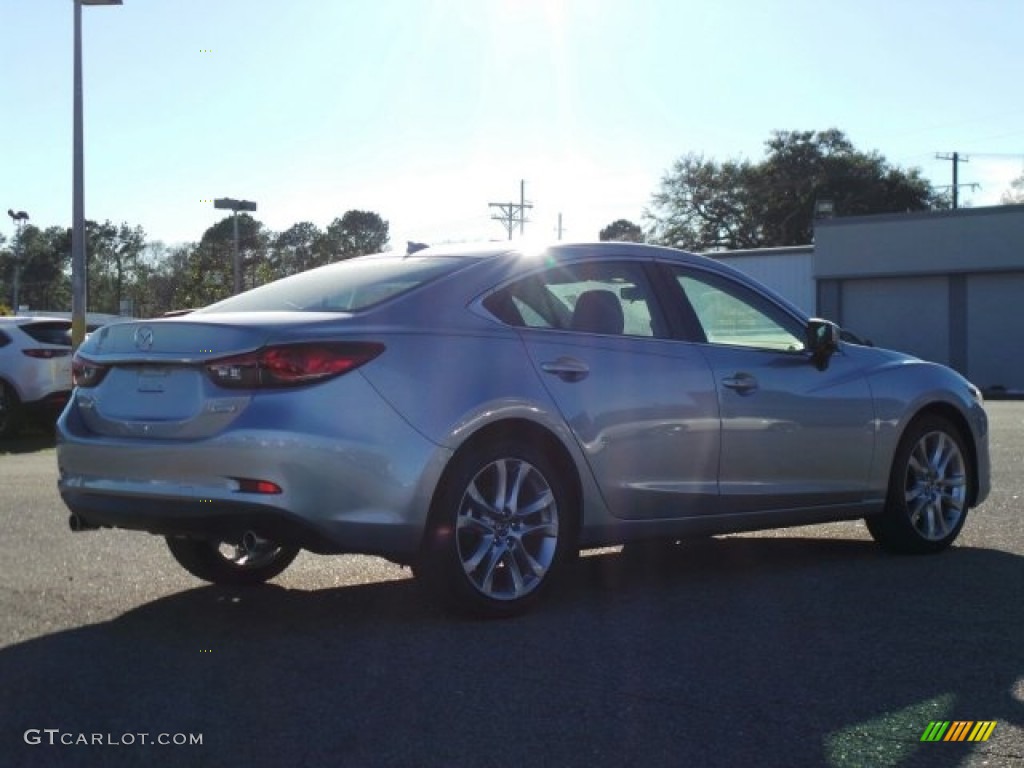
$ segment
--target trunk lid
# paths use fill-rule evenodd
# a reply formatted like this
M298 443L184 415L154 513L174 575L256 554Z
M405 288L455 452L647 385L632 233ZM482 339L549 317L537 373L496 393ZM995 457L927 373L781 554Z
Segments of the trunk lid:
M216 434L241 415L252 400L251 393L221 389L209 379L204 366L209 361L250 352L264 345L270 333L264 323L230 324L175 319L166 321L136 322L107 326L90 335L79 351L83 358L109 369L97 386L76 389L76 402L86 426L95 433L112 436L175 439L194 439Z

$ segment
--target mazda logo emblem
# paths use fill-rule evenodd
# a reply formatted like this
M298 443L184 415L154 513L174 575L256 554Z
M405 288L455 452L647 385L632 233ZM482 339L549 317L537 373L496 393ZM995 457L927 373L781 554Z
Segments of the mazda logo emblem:
M150 350L153 346L154 336L152 328L148 326L139 326L134 333L134 343L137 349L144 351Z

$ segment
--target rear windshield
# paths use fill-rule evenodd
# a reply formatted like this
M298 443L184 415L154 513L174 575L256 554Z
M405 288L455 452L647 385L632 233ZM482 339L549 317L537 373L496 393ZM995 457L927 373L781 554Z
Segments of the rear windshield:
M356 258L318 268L273 282L198 310L198 313L272 311L349 312L361 310L406 292L418 286L449 273L466 264L467 259L454 257L373 257Z
M48 321L22 324L18 328L37 342L47 344L71 347L71 324L65 321Z

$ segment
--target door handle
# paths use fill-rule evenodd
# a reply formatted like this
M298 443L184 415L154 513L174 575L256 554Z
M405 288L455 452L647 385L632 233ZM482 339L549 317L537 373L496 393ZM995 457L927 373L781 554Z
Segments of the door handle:
M727 388L732 389L741 394L748 394L758 389L758 383L755 377L745 373L738 373L731 377L722 380L722 385Z
M545 372L556 376L564 381L569 382L579 381L585 378L589 375L589 367L584 363L577 359L569 357L561 357L553 361L542 362L539 367Z

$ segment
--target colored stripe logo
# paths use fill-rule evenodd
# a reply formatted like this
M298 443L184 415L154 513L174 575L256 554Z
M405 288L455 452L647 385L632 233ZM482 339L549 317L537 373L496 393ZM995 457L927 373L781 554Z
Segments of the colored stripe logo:
M983 742L988 740L997 725L997 721L931 721L919 740L930 742L944 741L961 742L965 741L978 742Z

